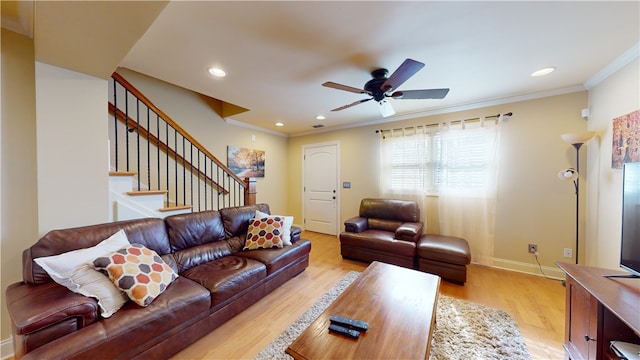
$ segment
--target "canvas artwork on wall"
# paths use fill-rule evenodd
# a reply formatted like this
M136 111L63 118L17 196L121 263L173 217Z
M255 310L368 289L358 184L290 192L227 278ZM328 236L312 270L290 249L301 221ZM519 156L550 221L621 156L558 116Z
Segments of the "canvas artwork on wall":
M640 109L619 117L613 120L612 160L612 168L621 169L624 162L640 162Z
M228 167L238 176L242 178L253 178L264 177L265 173L265 150L258 150L243 148L232 146L228 146Z

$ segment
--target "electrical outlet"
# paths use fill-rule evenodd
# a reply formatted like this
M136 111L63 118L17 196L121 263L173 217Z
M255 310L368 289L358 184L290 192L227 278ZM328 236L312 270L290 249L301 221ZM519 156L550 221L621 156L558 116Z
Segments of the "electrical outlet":
M572 252L572 248L564 248L563 256L566 258L572 258L573 256Z
M528 252L531 253L536 253L538 249L537 244L528 244Z

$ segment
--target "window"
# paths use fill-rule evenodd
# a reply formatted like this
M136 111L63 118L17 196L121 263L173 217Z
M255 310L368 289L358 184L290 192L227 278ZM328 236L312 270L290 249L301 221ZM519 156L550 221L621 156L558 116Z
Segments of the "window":
M493 123L487 123L482 126L475 124L463 126L451 126L446 129L435 127L418 127L409 134L404 131L390 132L383 141L381 161L389 163L382 168L389 171L381 173L390 191L396 193L421 191L427 194L437 194L444 187L465 192L486 191L495 181L493 176L496 138Z

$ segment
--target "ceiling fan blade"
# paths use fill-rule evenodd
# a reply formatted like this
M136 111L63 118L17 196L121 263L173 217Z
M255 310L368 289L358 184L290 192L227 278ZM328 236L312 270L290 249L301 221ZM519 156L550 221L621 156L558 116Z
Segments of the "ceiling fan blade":
M394 72L381 86L381 90L385 92L394 90L398 88L402 84L416 73L426 65L422 63L411 59L406 59Z
M443 89L433 89L417 90L397 91L392 94L391 97L397 99L442 99L448 94L449 90L447 87Z
M347 105L342 106L331 110L332 111L338 111L346 109L359 104L372 100L372 98L368 98L366 99L362 99Z
M366 93L364 90L349 86L340 84L333 82L326 82L321 85L327 87L342 90L355 93Z

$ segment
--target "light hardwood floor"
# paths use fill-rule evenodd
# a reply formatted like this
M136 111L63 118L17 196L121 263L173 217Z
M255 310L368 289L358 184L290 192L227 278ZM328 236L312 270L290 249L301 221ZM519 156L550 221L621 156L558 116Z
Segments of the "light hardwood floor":
M308 232L303 232L302 237L312 240L310 265L305 271L226 323L176 355L171 359L252 359L349 271L363 271L368 264L349 260L343 260L340 255L339 242L337 237ZM562 346L564 327L564 288L560 282L541 277L474 265L469 265L467 284L462 286L442 281L440 289L441 294L471 301L504 310L513 316L518 325L533 359L564 359L564 354Z

